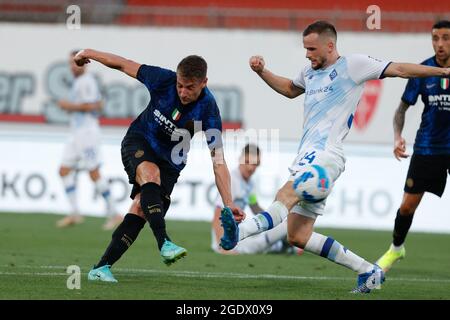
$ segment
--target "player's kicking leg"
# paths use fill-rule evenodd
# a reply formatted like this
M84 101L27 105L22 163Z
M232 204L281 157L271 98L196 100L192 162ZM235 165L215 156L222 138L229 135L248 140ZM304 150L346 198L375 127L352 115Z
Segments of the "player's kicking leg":
M224 234L220 244L223 249L230 250L236 246L238 242L250 236L269 230L278 225L288 216L288 208L292 208L294 204L298 202L298 198L292 186L292 182L288 182L277 192L276 201L273 202L266 211L261 212L238 225L235 221L232 213L229 208L224 208L221 213L221 219L224 230Z
M270 229L279 224L292 208L294 213L289 214L288 221L288 240L293 245L315 254L326 258L336 263L344 266L358 273L357 287L352 292L368 293L373 289L380 286L384 279L384 273L379 267L366 261L349 250L333 239L329 237L313 232L313 225L318 214L322 214L325 206L325 200L318 203L310 203L302 202L302 207L293 205L298 204L298 198L294 191L292 181L288 181L280 190L277 194L277 199L269 208L266 212L261 213L237 226L234 221L233 216L228 214L227 210L224 210L222 216L222 223L224 227L224 236L221 240L221 246L225 249L230 248L234 248L237 242L247 237L261 232Z
M304 204L300 205L294 207L288 217L288 239L290 243L309 252L325 258L335 263L346 267L358 273L357 286L352 292L357 293L368 293L373 289L379 287L384 280L384 272L377 266L367 261L354 253L332 238L313 231L315 221L318 215L322 213L326 203Z

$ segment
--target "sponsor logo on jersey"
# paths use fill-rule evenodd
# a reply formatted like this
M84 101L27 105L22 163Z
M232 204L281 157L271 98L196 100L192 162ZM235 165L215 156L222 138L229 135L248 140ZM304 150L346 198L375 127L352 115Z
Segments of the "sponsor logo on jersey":
M429 95L428 97L429 105L432 106L440 106L438 105L445 106L450 106L450 95L448 94L442 94L440 95Z
M320 93L325 93L334 91L332 86L324 86L326 87L321 87L317 89L311 89L307 91L306 90L306 95L314 95Z
M167 134L171 135L172 133L177 127L173 122L164 115L157 109L155 109L153 113L156 118L155 120L162 126L164 126L165 129Z
M368 58L372 59L378 62L382 62L380 59L372 57L373 56L368 56Z

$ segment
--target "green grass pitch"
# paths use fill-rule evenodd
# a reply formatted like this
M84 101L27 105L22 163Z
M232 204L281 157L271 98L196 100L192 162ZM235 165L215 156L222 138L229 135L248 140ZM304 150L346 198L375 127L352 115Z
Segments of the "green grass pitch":
M178 300L195 299L218 300L259 299L263 300L370 299L382 300L393 299L450 299L450 235L411 233L407 239L407 254L405 260L399 261L388 274L383 288L368 295L355 295L348 292L355 286L356 273L324 259L305 252L302 256L273 254L259 255L224 256L213 253L210 249L210 224L205 222L167 221L169 234L174 242L188 249L188 256L169 267L165 266L160 259L152 233L146 225L134 244L114 266L112 271L120 283L114 284L87 281L87 271L99 260L110 240L112 232L102 231L100 226L105 220L98 218L87 218L85 223L71 228L62 230L55 228L55 222L61 216L41 214L20 214L0 213L0 299L151 299ZM391 239L391 232L327 229L318 229L317 231L333 237L351 250L371 261L375 260L387 249ZM81 269L81 289L69 290L66 285L69 275L65 271L68 265L78 265Z

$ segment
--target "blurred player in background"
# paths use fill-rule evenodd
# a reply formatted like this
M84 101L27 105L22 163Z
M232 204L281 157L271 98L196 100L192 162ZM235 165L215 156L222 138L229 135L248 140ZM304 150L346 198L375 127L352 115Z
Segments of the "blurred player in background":
M238 220L243 219L245 214L233 204L231 194L230 175L224 158L221 132L222 126L220 114L215 99L207 87L207 63L202 57L194 55L186 57L178 64L176 72L158 67L138 63L113 54L87 49L79 52L74 59L79 66L94 60L108 67L119 70L143 83L149 91L151 98L150 103L130 126L122 142L121 152L123 164L133 188L130 196L133 200L130 210L119 227L113 233L111 242L100 260L88 274L88 279L112 282L117 282L110 270L111 266L122 256L135 240L147 221L155 237L162 260L166 265L170 265L187 254L186 249L173 243L167 233L165 222L165 217L170 205L170 196L181 171L185 167L191 138L198 131L204 131L212 159L216 185L224 204L236 215Z
M102 107L102 100L97 82L93 75L86 71L86 66L77 66L73 59L77 51L74 51L70 54L69 65L74 78L70 92L69 100L59 100L58 104L60 108L70 113L70 122L71 134L69 140L64 149L62 161L59 171L71 208L71 214L56 222L58 227L65 227L81 223L84 219L80 214L77 198L77 172L80 170L88 170L90 178L93 182L97 191L104 199L106 203L106 212L107 220L102 229L109 230L114 228L122 221L122 217L117 214L110 192L108 182L100 174L100 146L101 134L98 119L99 113Z
M397 211L393 233L393 241L388 251L377 261L378 265L386 271L390 269L394 262L405 257L404 243L413 219L414 214L425 192L430 192L441 197L445 188L447 177L450 172L450 81L449 77L414 78L409 80L402 96L400 104L394 116L394 155L399 160L409 156L406 152L406 142L402 135L406 112L410 106L416 103L420 94L425 107L423 111L421 124L417 134L404 188L403 200ZM432 43L435 55L424 61L422 65L438 67L450 67L450 21L446 20L435 23L432 28Z
M324 213L326 199L316 203L301 201L294 188L294 181L301 181L302 177L297 175L303 165L318 165L325 168L334 183L344 170L345 159L342 143L349 130L366 81L387 77L401 77L405 78L439 76L443 77L450 75L450 69L404 63L392 63L361 54L340 56L336 49L337 34L333 25L324 21L317 21L306 28L303 33L303 44L306 51L306 58L310 60L311 64L302 69L297 77L293 80L274 74L266 68L263 56L254 56L250 58L250 67L275 91L289 98L294 98L305 93L303 135L300 143L298 155L290 168L291 175L287 182L278 192L275 200L267 210L244 222L238 226L226 208L221 213L225 236L221 240L221 246L226 250L234 248L237 242L252 235L268 230L281 223L288 215L288 240L294 245L312 253L329 259L358 273L357 286L352 292L357 293L368 293L384 281L384 273L380 267L363 259L330 237L314 232L314 225L316 218Z
M286 238L287 234L287 220L276 227L260 234L247 238L240 242L233 250L227 251L223 250L219 245L220 239L223 235L223 230L220 225L220 215L223 204L219 196L216 198L216 205L212 222L211 238L212 240L211 247L213 251L223 254L251 254L271 252L276 253L286 252L287 253L297 253L299 249L289 245ZM239 159L239 163L238 167L230 172L232 189L233 202L243 210L248 206L255 215L264 210L259 206L256 195L254 192L254 184L252 177L259 165L261 160L261 153L259 147L253 144L248 144L243 148Z

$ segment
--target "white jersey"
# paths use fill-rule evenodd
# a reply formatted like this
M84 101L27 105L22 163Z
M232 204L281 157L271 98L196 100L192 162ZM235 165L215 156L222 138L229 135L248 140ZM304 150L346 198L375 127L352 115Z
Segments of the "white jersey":
M357 54L342 56L333 64L324 69L313 70L310 66L305 67L293 81L294 85L305 90L303 135L299 147L299 154L308 149L329 151L344 159L342 143L350 128L357 106L362 95L365 81L380 78L389 63L366 55Z
M85 72L74 80L70 93L70 97L69 98L70 102L77 104L99 102L101 99L100 91L96 80L92 74ZM85 112L77 111L75 112L71 112L70 117L70 124L72 132L76 134L82 132L92 132L99 131L98 111Z
M249 203L249 198L252 193L254 186L252 179L250 179L247 181L243 178L238 167L230 172L231 180L231 190L233 203L244 211ZM223 203L220 195L218 195L215 203L217 207L223 207Z
M71 168L93 170L99 167L100 163L100 130L98 118L98 111L82 112L70 112L70 123L72 134L69 139L63 152L62 165ZM75 79L71 89L69 98L70 102L78 104L87 103L94 103L102 100L97 82L93 76L87 72Z

